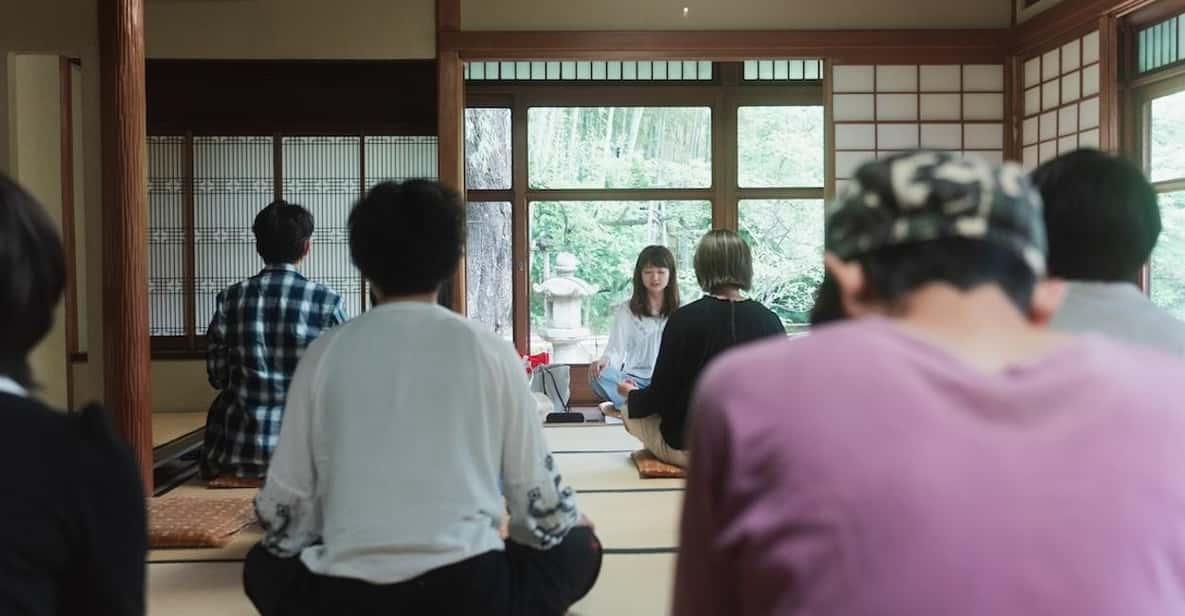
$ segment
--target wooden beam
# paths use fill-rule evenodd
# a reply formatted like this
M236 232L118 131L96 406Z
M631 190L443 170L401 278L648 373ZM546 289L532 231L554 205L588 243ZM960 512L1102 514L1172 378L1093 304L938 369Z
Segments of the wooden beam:
M62 204L62 240L64 245L66 265L65 313L67 372L67 411L75 410L73 367L69 361L69 355L79 350L77 291L77 269L75 223L73 116L73 95L72 62L63 56L59 60L59 72L60 94L59 98L60 118L60 164Z
M1121 152L1120 129L1122 122L1120 99L1119 63L1121 55L1118 19L1111 15L1104 15L1097 20L1097 25L1100 35L1099 40L1100 62L1099 68L1100 78L1100 140L1099 145L1101 150L1116 153Z
M528 184L527 166L528 128L528 111L522 96L513 98L511 113L512 144L511 149L512 170L511 233L512 277L512 315L514 344L521 355L530 355L530 266L529 203L526 196Z
M145 55L143 24L143 0L100 0L99 8L102 168L103 172L102 227L103 266L102 280L103 342L105 401L113 416L115 427L133 449L148 494L152 493L152 455L148 294L148 249L145 82L144 77Z
M1097 27L1099 19L1105 16L1121 17L1136 14L1156 3L1166 1L1176 2L1180 0L1082 0L1080 1L1065 1L1045 11L1014 29L1011 34L1010 49L1014 54L1027 57L1061 40L1079 36Z
M464 152L464 64L457 51L439 49L437 56L437 97L438 177L441 182L457 190L465 198ZM437 37L438 47L446 34L454 33L460 29L460 0L437 0ZM466 314L466 263L463 257L447 294L452 309L462 314Z
M458 52L462 59L565 58L630 59L694 58L714 60L734 60L758 57L794 57L799 56L837 58L846 63L870 61L932 61L940 57L945 62L1001 62L1010 37L1006 28L980 30L727 31L666 31L652 32L630 31L613 32L591 31L502 31L438 32L439 50Z
M448 31L455 32L461 30L461 13L460 0L437 0L436 5L436 25L438 33Z

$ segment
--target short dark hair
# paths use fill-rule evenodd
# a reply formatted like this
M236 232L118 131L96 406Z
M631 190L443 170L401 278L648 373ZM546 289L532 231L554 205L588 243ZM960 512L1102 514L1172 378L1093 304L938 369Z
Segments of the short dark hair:
M1138 166L1124 159L1086 148L1067 154L1046 163L1033 172L1032 179L1042 195L1049 248L1048 267L1051 276L1073 280L1111 282L1134 281L1151 255L1161 229L1161 220L1155 191Z
M441 284L454 273L462 256L465 243L466 214L460 195L454 190L436 181L416 179L401 183L385 182L374 185L354 207L349 217L349 237L352 260L361 272L386 296L424 293L438 291Z
M694 259L694 267L698 283L706 293L716 293L730 286L747 291L752 285L752 263L750 247L735 231L724 229L714 229L705 234L698 244Z
M32 385L32 376L27 361L28 354L52 327L55 308L62 296L66 278L66 265L62 242L55 225L34 197L9 178L0 173L0 299L0 373L27 387Z
M816 291L814 304L809 315L809 325L816 326L847 318L843 307L838 285L835 279L829 272L825 272L823 280Z
M669 276L668 284L663 293L663 303L660 309L660 316L669 317L680 305L680 296L677 278L676 260L673 254L667 247L659 245L651 245L644 248L639 254L635 265L632 282L632 294L629 303L629 308L632 313L639 317L651 316L646 288L642 280L643 270L648 267L664 268L668 270Z
M963 238L945 238L930 241L886 247L857 258L862 267L866 283L877 299L887 303L891 312L902 309L901 300L908 294L930 283L946 283L964 291L988 284L996 284L1020 311L1028 311L1038 278L1031 268L1015 251L989 241Z
M314 229L314 222L312 214L302 206L277 199L258 213L252 226L252 230L256 238L256 250L267 264L284 263L295 263L305 255L305 242L312 236Z

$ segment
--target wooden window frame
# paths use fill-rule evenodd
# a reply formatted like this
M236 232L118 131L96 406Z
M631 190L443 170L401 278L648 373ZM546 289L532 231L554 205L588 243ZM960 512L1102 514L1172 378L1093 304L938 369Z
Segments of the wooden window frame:
M475 81L466 83L466 108L502 108L511 110L511 187L507 189L466 189L466 202L511 202L512 282L512 328L514 345L520 354L528 353L530 337L529 251L529 204L538 201L608 201L691 200L711 202L713 228L738 229L740 201L754 199L822 199L833 190L828 153L832 139L825 95L825 80L804 82L744 81L742 62L716 62L714 80L671 82L503 82ZM592 189L530 189L528 174L528 109L542 106L574 107L635 106L658 107L692 106L710 108L712 127L712 183L704 188ZM814 187L741 188L738 184L738 108L750 106L818 106L824 108L823 185ZM594 402L584 390L586 364L573 365L573 404Z
M1124 151L1129 158L1139 164L1146 174L1150 173L1151 157L1151 146L1149 136L1151 128L1151 102L1155 99L1185 91L1185 65L1178 64L1168 68L1138 76L1135 70L1127 74L1135 76L1125 84L1123 89L1124 127ZM1153 186L1158 194L1185 190L1185 176L1153 182ZM1142 267L1140 284L1141 290L1150 298L1152 289L1151 261ZM1133 37L1127 37L1128 44L1121 50L1131 57L1138 53Z

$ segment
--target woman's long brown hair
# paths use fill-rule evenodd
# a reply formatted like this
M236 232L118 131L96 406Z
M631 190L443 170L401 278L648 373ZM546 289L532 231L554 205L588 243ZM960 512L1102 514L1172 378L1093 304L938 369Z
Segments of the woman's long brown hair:
M633 291L629 304L630 312L639 317L657 316L650 313L649 301L647 291L642 279L642 272L648 266L668 269L669 274L668 283L663 295L663 303L659 314L664 317L669 317L671 313L679 307L680 300L675 259L670 250L664 246L652 245L646 247L639 253L634 270L633 279Z

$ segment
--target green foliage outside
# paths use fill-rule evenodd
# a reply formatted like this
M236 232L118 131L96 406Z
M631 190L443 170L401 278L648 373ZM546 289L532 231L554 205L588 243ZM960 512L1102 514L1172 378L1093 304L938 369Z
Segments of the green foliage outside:
M1160 194L1160 206L1163 230L1153 254L1151 266L1151 298L1155 303L1168 310L1181 319L1185 319L1185 191Z
M1154 302L1172 312L1179 318L1185 319L1185 190L1160 194L1160 205L1163 230L1153 254L1151 265L1151 297ZM1150 152L1150 176L1155 182L1185 178L1185 91L1151 101Z
M530 280L533 286L543 280L543 258L545 253L553 265L557 252L571 252L581 261L576 276L598 287L600 291L586 302L586 325L596 334L606 334L610 326L613 308L631 295L632 275L638 252L648 244L666 245L675 254L677 278L684 301L697 299L700 294L691 265L696 243L710 229L711 211L709 202L540 202L531 204L532 263ZM532 292L531 303L532 330L538 332L544 326L544 297Z
M808 322L816 291L823 278L823 266L822 262L824 214L822 200L782 201L740 201L739 216L739 227L742 237L750 244L754 259L754 286L751 296L773 310L790 330L803 328Z
M528 111L528 176L531 189L614 189L707 188L712 186L712 117L708 107L533 108ZM679 282L685 303L701 296L691 265L697 241L712 227L710 202L659 200L640 202L610 201L541 201L530 204L530 284L542 282L545 255L553 266L558 252L571 252L581 261L576 275L601 289L586 302L586 323L596 336L608 332L613 307L630 296L632 269L639 251L648 244L666 244L676 256ZM789 326L805 323L822 271L822 201L810 199L794 201L743 201L740 205L740 231L753 250L755 277L751 296L775 310ZM745 187L821 188L823 181L823 115L821 107L741 107L738 113L738 185ZM470 298L483 298L479 304L471 302L469 314L502 331L510 308L509 283L511 272L496 242L510 242L498 210L470 208ZM499 110L470 110L467 114L467 163L470 187L508 188L510 171L509 114ZM544 325L544 298L532 292L529 305L533 332L539 333Z

